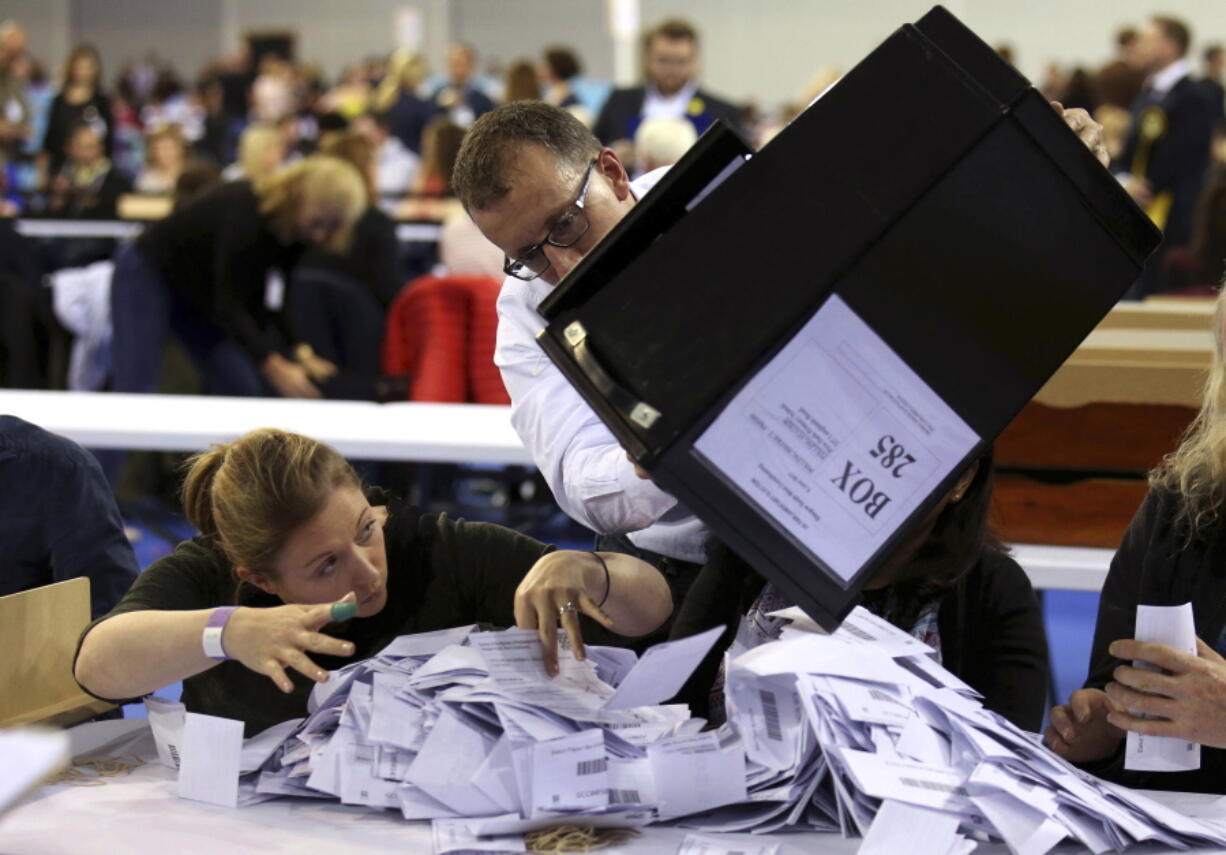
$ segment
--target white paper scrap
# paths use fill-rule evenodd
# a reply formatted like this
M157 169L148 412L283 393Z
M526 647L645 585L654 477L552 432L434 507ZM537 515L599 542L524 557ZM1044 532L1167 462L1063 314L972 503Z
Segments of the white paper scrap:
M545 811L598 809L607 806L609 801L608 763L605 753L603 732L598 729L589 729L575 734L534 744L531 749L531 771L532 815L536 816Z
M613 710L660 704L674 696L681 688L724 631L724 626L719 626L681 640L658 644L649 649L625 676L617 690L605 705L605 709Z
M709 837L689 833L682 841L676 855L776 855L780 850L779 844L730 842Z
M960 820L956 814L933 810L887 798L882 803L858 851L858 855L894 855L905 852L909 855L946 855L955 844Z
M237 807L241 755L243 744L244 723L236 720L186 712L180 755L178 790L180 797L230 807Z
M144 704L160 762L168 768L178 770L180 763L180 745L182 741L186 708L182 703L168 700L154 696L144 698Z
M23 728L0 732L0 756L4 764L4 774L0 775L0 812L6 810L53 772L68 765L69 755L69 737L65 732L39 728Z
M745 753L740 743L722 747L717 732L705 732L693 736L665 738L649 746L647 752L654 774L661 818L676 817L746 800Z
M510 834L482 838L475 831L476 825L482 821L468 818L433 819L434 855L464 855L468 853L517 853L527 851L522 834ZM516 813L500 818L511 819L519 819Z

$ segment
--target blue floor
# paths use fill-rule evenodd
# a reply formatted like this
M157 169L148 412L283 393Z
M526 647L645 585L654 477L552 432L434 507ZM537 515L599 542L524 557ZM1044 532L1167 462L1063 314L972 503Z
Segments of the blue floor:
M1058 703L1063 703L1073 691L1081 687L1085 679L1099 600L1098 592L1062 591L1044 591L1043 597L1045 620L1053 667L1053 680Z

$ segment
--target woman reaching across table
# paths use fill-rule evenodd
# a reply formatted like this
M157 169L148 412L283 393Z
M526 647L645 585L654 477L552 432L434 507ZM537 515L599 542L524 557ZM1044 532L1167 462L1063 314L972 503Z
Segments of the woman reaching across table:
M73 671L82 688L104 699L132 699L182 679L184 702L189 710L244 720L248 736L281 721L303 715L310 687L348 659L371 657L397 636L476 623L539 629L547 671L557 672L557 625L565 627L578 657L584 657L584 640L611 641L654 631L672 612L668 585L654 567L624 554L560 551L503 527L422 513L375 490L365 492L350 465L334 449L306 437L263 428L193 458L182 495L188 518L202 533L144 571L116 609L84 630Z

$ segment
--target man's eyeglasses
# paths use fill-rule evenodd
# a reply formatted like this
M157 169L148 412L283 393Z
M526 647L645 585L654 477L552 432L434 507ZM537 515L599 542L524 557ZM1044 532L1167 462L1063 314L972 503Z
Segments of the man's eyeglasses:
M590 222L584 208L593 170L597 160L593 158L588 165L577 198L567 210L555 220L544 240L534 245L516 259L506 259L503 270L507 274L523 281L531 281L545 273L552 264L542 249L546 244L561 248L568 248L581 239L590 228Z

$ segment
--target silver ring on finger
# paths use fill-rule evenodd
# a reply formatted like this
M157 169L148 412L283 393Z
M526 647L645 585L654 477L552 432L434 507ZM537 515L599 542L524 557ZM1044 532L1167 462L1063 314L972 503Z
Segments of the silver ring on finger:
M578 611L577 606L573 601L568 601L558 608L560 617L564 617L568 614L574 613Z

